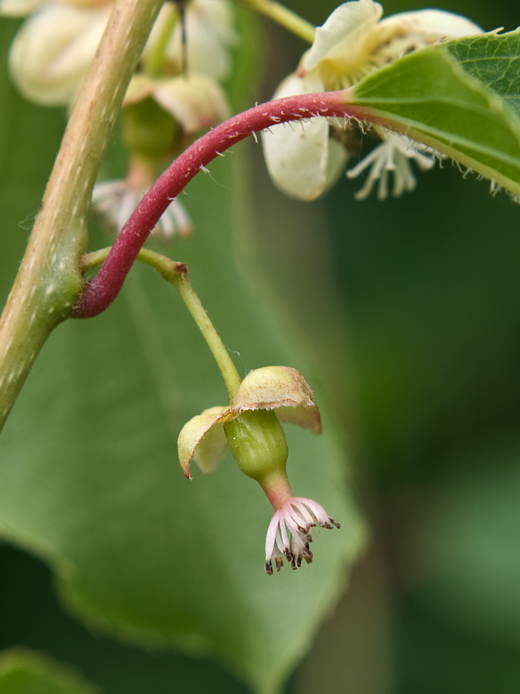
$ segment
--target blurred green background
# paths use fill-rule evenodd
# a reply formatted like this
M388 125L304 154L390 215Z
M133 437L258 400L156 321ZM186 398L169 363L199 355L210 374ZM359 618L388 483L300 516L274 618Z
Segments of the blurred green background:
M520 691L520 271L520 208L505 195L489 196L487 183L463 177L450 163L418 176L418 190L397 200L356 202L352 196L362 183L342 179L321 202L309 204L290 201L275 190L265 173L260 148L250 145L261 237L253 250L272 278L273 289L307 349L335 366L328 376L330 396L340 409L344 433L355 453L357 486L373 532L372 543L335 615L324 626L312 650L287 685L286 693L371 694L507 694ZM53 591L50 573L38 560L8 546L0 547L0 648L22 643L77 667L84 676L110 694L146 692L247 692L246 688L216 664L177 655L148 654L91 633L61 610ZM296 66L304 44L266 23L271 53L261 86L251 85L250 103L268 98L279 81ZM519 7L507 1L455 0L441 3L441 9L468 15L487 30L502 26L511 31L520 23ZM287 4L312 21L321 24L336 4L296 0ZM34 109L35 117L48 119L51 137L47 147L54 148L62 125L52 112ZM385 15L424 7L417 2L385 2ZM323 301L338 320L324 324ZM26 183L36 205L41 191L31 189L31 171ZM2 27L4 47L14 29ZM341 396L348 389L347 405Z

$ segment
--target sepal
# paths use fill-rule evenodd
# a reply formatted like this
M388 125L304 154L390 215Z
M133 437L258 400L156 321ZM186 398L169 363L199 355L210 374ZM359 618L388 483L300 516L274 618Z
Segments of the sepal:
M316 434L320 434L322 430L319 410L315 402L313 391L301 373L294 368L282 366L271 366L254 370L244 379L236 393L232 409L236 412L261 409L274 410L281 421L297 424L303 428L309 429Z
M219 407L212 407L188 421L181 430L178 440L179 461L185 475L188 479L192 479L190 473L190 463L193 458L203 472L208 473L213 472L224 455L227 445L223 424L229 417L229 408Z

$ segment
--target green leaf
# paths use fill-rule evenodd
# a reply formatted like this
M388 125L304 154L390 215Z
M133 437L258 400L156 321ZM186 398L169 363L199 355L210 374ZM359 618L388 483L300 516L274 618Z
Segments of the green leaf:
M177 460L176 439L184 423L205 408L226 403L226 390L206 345L174 290L149 268L135 267L121 296L106 313L90 321L64 323L53 333L41 354L0 439L0 529L3 537L43 558L57 574L59 590L70 608L87 622L144 647L173 647L216 656L260 692L275 692L309 644L319 624L343 590L347 570L362 546L363 530L344 478L346 455L335 434L335 417L327 410L317 362L306 361L292 343L290 330L275 321L264 297L253 294L248 282L254 260L237 254L236 245L247 246L247 219L243 211L248 193L240 162L245 149L238 146L233 154L212 164L210 176L198 176L183 199L195 221L196 235L173 246L174 258L188 262L190 277L227 345L240 353L237 362L240 373L268 364L285 364L300 369L310 381L324 410L325 433L321 438L295 428L287 428L290 453L288 470L295 494L314 498L343 525L341 530L315 532L314 563L293 574L286 566L279 575L268 577L263 572L265 533L273 511L258 485L241 474L229 454L213 476L194 471L193 483L185 480ZM9 203L3 248L4 277L15 274L21 246L13 229L37 204L24 197L25 168L10 182L17 195L11 199L0 189L0 201ZM20 111L10 125L13 147L3 170L11 173L27 132L29 117L15 98ZM36 147L31 152L31 176L38 172L40 191L50 166L53 147L48 153ZM47 111L41 123L35 118L30 127L37 142L47 143ZM92 238L92 248L108 245L109 239L99 232Z
M472 37L447 43L444 47L450 52L465 71L503 99L509 107L519 116L520 112L520 30L500 35L495 33Z
M0 653L0 691L4 694L97 694L99 690L84 682L76 673L60 664L56 663L41 655L23 649L13 649Z
M501 185L515 196L520 196L520 124L518 108L520 93L520 31L502 35L490 34L453 41L422 50L398 60L361 81L352 91L350 101L361 106L370 119L427 145L492 181L492 190Z

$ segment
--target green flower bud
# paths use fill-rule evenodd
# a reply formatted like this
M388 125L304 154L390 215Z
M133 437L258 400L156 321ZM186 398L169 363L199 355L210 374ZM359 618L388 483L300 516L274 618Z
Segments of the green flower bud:
M252 410L244 412L237 418L224 424L224 430L229 447L236 461L243 473L262 484L265 480L281 473L285 476L285 471L288 454L288 448L284 432L274 412L267 410Z

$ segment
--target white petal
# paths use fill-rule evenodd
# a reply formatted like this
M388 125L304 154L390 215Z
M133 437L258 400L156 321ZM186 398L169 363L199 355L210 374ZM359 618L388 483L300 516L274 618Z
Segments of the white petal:
M311 70L326 58L331 57L330 54L342 49L347 42L351 45L358 42L377 22L381 18L383 11L381 5L371 0L355 0L339 6L329 17L323 26L317 28L314 42L311 48L303 57L302 65L305 70Z
M229 3L222 0L197 0L189 5L186 16L186 23L188 63L188 73L203 73L217 80L224 80L230 75L232 65L229 47L236 43L238 38L231 28L234 20L233 8ZM180 54L181 46L181 34L179 26L174 34L172 39L171 50Z
M194 0L188 7L189 11L200 16L204 17L206 22L211 23L223 40L229 41L233 41L236 37L232 29L235 21L235 8L233 3L228 0Z
M16 36L11 48L9 59L10 70L14 82L25 97L35 102L47 105L68 105L73 99L92 61L110 14L111 7L96 9L83 9L62 5L50 5L29 18L22 26Z
M276 125L261 135L267 167L271 176L276 184L283 192L299 199L312 200L318 197L324 192L327 182L329 147L329 124L325 118L313 118L303 123ZM273 98L278 98L322 90L323 86L319 79L310 80L291 75L280 86Z
M47 1L45 0L0 0L0 15L17 16L23 16L33 11Z
M348 160L348 153L344 146L339 142L329 137L328 142L328 153L327 166L325 176L325 181L324 192L328 191L337 181L343 172Z
M444 38L457 38L482 33L482 28L463 16L440 10L432 9L426 9L418 11L398 13L381 21L380 26L386 28L394 25L406 33L420 33L427 37L431 43Z

